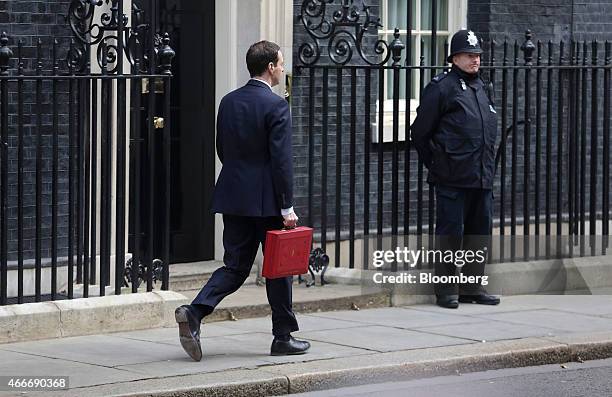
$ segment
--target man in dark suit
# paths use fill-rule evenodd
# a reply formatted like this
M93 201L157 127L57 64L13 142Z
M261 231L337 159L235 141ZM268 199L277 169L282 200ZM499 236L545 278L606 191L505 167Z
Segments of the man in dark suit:
M200 341L200 325L203 318L211 313L221 300L238 289L249 276L259 246L264 244L267 230L296 227L298 218L293 209L293 174L291 132L291 118L288 103L282 98L272 92L272 87L280 82L284 72L284 60L279 46L266 40L252 45L247 52L246 61L251 78L246 85L226 95L220 103L217 120L217 153L223 165L213 195L212 212L223 214L224 227L223 238L224 250L224 266L217 269L190 305L184 305L176 309L175 315L179 328L180 341L185 351L198 362L202 356ZM272 311L272 331L274 338L271 348L271 355L303 354L310 348L309 342L294 339L290 333L298 330L298 325L292 309L292 277L266 279L266 292Z

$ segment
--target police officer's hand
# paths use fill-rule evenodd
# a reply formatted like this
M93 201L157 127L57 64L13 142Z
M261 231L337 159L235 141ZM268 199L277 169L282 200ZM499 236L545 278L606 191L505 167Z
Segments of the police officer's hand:
M286 215L283 216L283 223L286 228L295 228L299 219L295 212L291 212L290 214Z

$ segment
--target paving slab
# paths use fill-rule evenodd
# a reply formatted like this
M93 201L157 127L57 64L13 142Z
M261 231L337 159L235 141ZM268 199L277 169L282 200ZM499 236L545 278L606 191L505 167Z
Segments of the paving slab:
M612 329L612 319L596 316L590 316L545 309L539 310L527 310L518 312L491 314L480 314L473 316L478 318L502 321L517 324L522 324L534 326L544 326L558 331L573 332L589 332L604 331Z
M551 309L564 312L608 317L612 316L612 296L604 295L531 295L529 296L515 296L501 297L501 304L494 306L471 304L460 304L458 309L451 310L439 307L435 305L416 305L406 306L407 309L416 310L453 315L466 316L476 316L482 314L491 314L515 312L520 312L528 310Z
M605 316L612 315L612 295L592 295L547 295L517 296L509 297L508 299L511 305L518 305L522 307L543 308L571 312L580 314L597 315ZM505 306L505 300L501 306Z
M589 315L612 316L612 296L598 296L594 300L592 296L586 295L580 295L570 296L566 295L555 299L548 299L547 306L548 308L556 310Z
M364 326L359 328L353 328L350 337L346 330L340 329L319 331L301 332L300 336L308 340L319 342L325 342L337 344L380 352L385 352L399 350L417 349L430 347L456 345L473 342L468 340L459 338L431 334L384 326Z
M468 318L480 314L489 314L515 312L538 309L544 309L548 308L545 302L535 302L537 303L514 299L517 298L513 296L511 297L501 297L501 304L492 306L490 305L484 305L460 303L458 309L449 309L440 307L434 304L426 304L403 306L408 309L423 311L433 313L437 313L452 316L459 316L463 318Z
M76 337L0 345L0 357L6 351L16 352L29 354L33 357L42 357L60 359L64 361L69 361L110 367L122 365L161 361L170 359L181 360L186 356L183 351L167 344L125 339L106 335L94 335L88 336Z
M69 376L69 384L71 388L106 384L141 379L141 375L119 369L111 368L105 366L39 356L34 356L29 354L6 351L0 351L0 374L3 376L30 377L41 376Z
M332 329L357 327L363 325L359 321L343 320L339 317L333 315L329 316L320 316L317 314L304 314L296 313L298 324L301 331ZM271 316L249 319L245 319L234 321L227 321L219 323L204 324L202 327L203 332L206 332L207 327L217 324L222 324L223 327L229 328L235 331L242 330L249 330L259 332L263 332L271 334L272 326Z
M441 326L417 328L418 331L435 334L474 340L475 342L506 340L533 337L552 337L559 334L558 330L544 327L538 327L531 325L516 324L500 321L476 321L476 322L457 324L450 324Z
M436 325L455 324L459 324L472 321L473 320L465 316L454 315L449 311L436 313L436 312L413 310L407 307L403 307L401 311L396 308L381 308L358 312L348 311L331 312L318 314L312 314L310 316L328 319L340 319L361 324L376 325L381 325L393 327L410 329L420 327L424 327Z
M172 348L175 356L168 356L163 360L159 360L137 364L117 366L118 369L140 373L148 377L161 377L185 374L217 372L225 370L244 368L255 368L269 363L265 360L269 347L257 342L259 339L263 340L264 334L251 333L247 334L222 337L205 338L202 343L203 359L199 362L195 362L185 355L177 337Z
M158 343L175 344L178 339L178 329L177 325L172 327L151 329L146 332L136 331L109 334L115 337L136 340L153 342ZM258 332L257 330L247 327L233 327L225 326L230 322L217 322L219 323L204 324L201 329L203 338L212 337L234 335L247 333ZM248 320L240 320L244 322Z

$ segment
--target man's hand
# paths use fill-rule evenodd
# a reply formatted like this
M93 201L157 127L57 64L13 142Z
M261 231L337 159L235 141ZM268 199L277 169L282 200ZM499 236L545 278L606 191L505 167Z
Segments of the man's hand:
M292 212L288 214L283 216L283 223L286 228L295 228L299 219L295 212Z

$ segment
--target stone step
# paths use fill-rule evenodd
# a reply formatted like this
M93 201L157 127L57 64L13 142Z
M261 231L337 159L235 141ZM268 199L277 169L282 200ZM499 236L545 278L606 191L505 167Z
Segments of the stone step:
M189 263L171 264L169 272L170 276L169 283L170 290L177 291L181 291L198 290L205 284L215 270L223 265L223 261L206 261ZM256 284L258 272L258 266L256 263L252 268L250 275L245 282L246 285Z
M295 281L293 288L293 310L297 313L311 313L325 311L350 310L357 310L369 308L387 307L391 306L391 297L389 292L384 292L365 294L361 286L353 285L328 284L324 286L319 285L308 287ZM265 286L253 284L244 286L221 302L214 312L206 318L206 322L224 321L258 317L264 317L270 315L270 308L267 299ZM191 302L200 290L198 289L189 291L180 291Z

